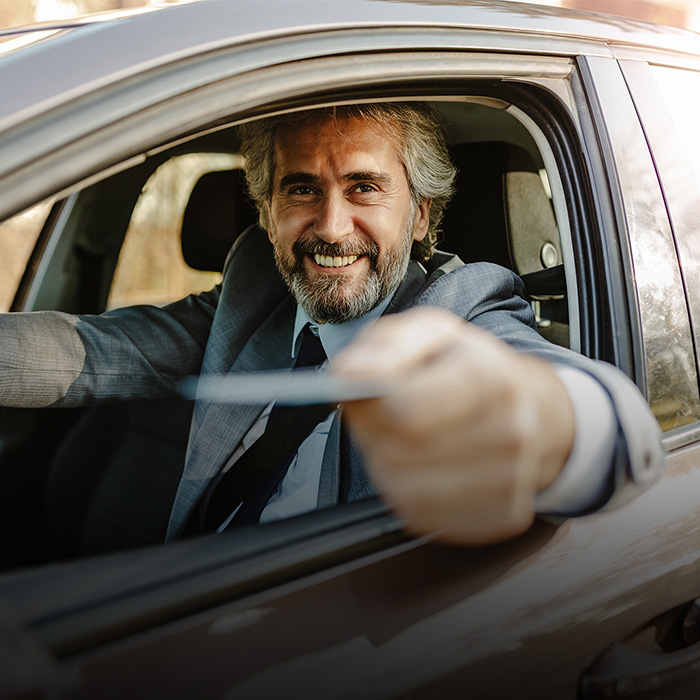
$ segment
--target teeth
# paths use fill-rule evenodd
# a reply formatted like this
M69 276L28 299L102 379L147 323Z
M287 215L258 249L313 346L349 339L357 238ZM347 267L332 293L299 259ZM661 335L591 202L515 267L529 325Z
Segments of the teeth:
M317 264L322 267L332 267L336 268L349 265L353 263L358 259L358 255L342 256L326 256L314 254L314 259Z

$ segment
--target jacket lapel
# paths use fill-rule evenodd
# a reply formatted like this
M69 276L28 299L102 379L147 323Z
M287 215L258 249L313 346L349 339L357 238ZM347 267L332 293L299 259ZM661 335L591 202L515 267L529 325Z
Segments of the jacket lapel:
M294 304L275 266L271 246L265 232L253 225L240 236L230 254L226 266L219 304L213 320L202 367L202 374L215 374L285 368L292 365L290 352L294 318ZM175 499L168 528L167 540L178 535L209 481L218 471L263 410L263 405L232 405L199 402L195 406L184 471Z
M264 409L264 405L235 405L201 401L195 408L185 469L177 493L168 530L168 539L177 536L212 477L216 475ZM233 362L228 373L272 370L291 367L292 361L290 350L294 318L294 305L291 299L286 299L263 322L253 334Z

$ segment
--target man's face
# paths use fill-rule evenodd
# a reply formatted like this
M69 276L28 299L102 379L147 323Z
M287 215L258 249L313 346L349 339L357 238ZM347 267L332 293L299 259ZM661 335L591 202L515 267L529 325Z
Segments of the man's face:
M275 167L268 215L270 239L274 246L277 265L296 299L317 322L338 323L364 315L395 289L404 277L413 241L422 239L427 234L430 201L413 206L408 182L395 141L382 129L359 118L339 116L335 119L325 116L298 124L282 125L277 132L275 142Z

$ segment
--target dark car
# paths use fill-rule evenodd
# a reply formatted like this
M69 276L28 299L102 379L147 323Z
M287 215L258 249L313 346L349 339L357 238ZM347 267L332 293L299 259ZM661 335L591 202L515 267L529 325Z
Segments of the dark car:
M696 110L700 84L700 39L692 33L618 18L507 2L378 0L206 0L144 11L8 30L0 34L0 301L10 311L49 309L88 314L131 303L161 303L214 285L228 248L255 217L242 181L237 124L266 115L316 106L399 99L432 101L443 113L459 174L458 193L446 214L442 246L467 262L485 260L508 266L523 277L542 334L554 342L618 366L638 384L662 426L669 455L665 475L638 498L605 512L563 522L539 520L526 534L508 543L480 548L451 547L408 535L379 498L220 535L162 545L167 518L182 467L191 407L187 402L126 403L87 409L2 409L0 426L0 696L10 698L615 698L697 698L700 640L700 409L696 357L700 324L700 146Z

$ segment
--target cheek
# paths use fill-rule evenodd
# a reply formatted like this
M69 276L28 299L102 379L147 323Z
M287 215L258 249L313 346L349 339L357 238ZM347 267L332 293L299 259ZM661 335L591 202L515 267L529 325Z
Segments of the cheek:
M400 245L403 241L407 229L410 223L407 214L401 214L391 211L375 211L370 219L363 221L364 230L368 232L370 236L383 252L392 249Z
M283 209L271 212L271 227L274 231L275 238L283 244L287 242L291 244L299 237L306 227L309 217L304 212L297 208L293 209Z

